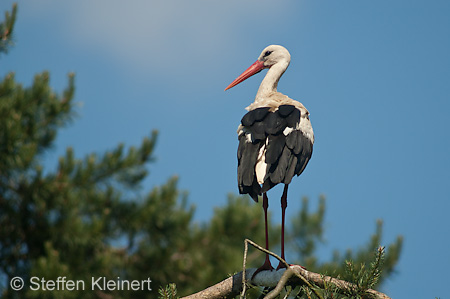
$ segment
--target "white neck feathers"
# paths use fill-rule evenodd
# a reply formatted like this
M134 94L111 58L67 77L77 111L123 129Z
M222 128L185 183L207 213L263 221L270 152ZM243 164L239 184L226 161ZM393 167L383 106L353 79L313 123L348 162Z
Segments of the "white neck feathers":
M271 92L276 92L278 83L281 77L286 70L289 65L289 61L281 60L269 68L269 69L260 86L256 95L255 101L257 102L261 100Z

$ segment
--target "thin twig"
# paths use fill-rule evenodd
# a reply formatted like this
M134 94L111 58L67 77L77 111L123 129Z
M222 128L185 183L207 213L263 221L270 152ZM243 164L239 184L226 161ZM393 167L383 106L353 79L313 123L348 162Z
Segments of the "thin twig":
M240 297L241 299L244 298L246 290L246 278L245 280L246 274L246 264L248 249L248 244L247 240L249 239L245 239L244 244L244 252L243 263L242 280L242 291Z

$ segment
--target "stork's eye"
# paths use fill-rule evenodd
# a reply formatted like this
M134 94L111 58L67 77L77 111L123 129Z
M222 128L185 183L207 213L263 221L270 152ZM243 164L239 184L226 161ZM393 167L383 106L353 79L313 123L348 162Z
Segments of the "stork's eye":
M273 51L267 51L264 53L264 57L265 57L269 56L272 52Z

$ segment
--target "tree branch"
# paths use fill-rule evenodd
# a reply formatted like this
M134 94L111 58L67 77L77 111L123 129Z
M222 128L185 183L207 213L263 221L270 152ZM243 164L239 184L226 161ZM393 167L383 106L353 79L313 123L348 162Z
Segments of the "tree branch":
M250 240L246 239L245 241L244 260L243 271L240 272L206 289L181 299L210 299L230 297L234 297L241 293L242 298L245 294L247 283L257 286L270 287L275 288L264 298L268 299L275 298L283 289L287 285L294 286L307 285L312 291L316 293L317 297L322 298L312 286L312 284L321 288L325 288L333 285L337 292L346 293L357 288L355 285L349 282L309 271L298 265L288 265L287 269L274 270L270 271L262 271L252 278L253 275L256 270L255 268L250 269L246 269L246 260L248 249L248 243L262 251L275 257L283 263L287 265L285 261L275 254L263 248ZM387 299L392 299L384 294L374 290L370 289L365 292L370 298Z
M281 269L277 271L260 271L252 280L252 275L256 270L255 268L247 269L245 276L245 280L256 286L276 287L273 291L266 296L266 298L274 298L285 285L290 285L295 286L305 284L296 275L297 273L304 277L308 282L324 289L326 285L333 284L339 290L345 291L350 290L356 286L348 282L320 274L308 271L297 265L292 265L287 269ZM237 296L243 291L242 278L242 271L206 289L194 294L181 298L184 299L211 299ZM367 295L381 299L392 299L386 295L377 291L370 289L366 291ZM282 278L286 271L287 273L288 279ZM277 287L278 282L283 283Z

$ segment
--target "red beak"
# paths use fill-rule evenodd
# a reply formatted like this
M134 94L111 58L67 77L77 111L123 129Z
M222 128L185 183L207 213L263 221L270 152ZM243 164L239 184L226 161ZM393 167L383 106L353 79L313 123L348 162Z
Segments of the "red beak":
M242 82L252 76L264 69L264 63L258 60L254 63L238 77L227 87L226 88L225 90L227 90Z

